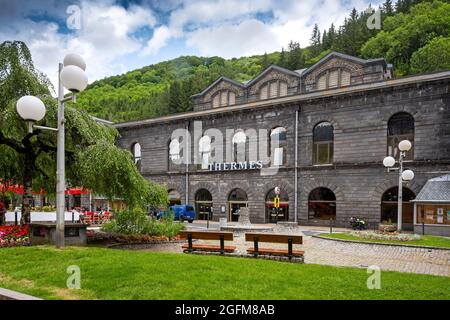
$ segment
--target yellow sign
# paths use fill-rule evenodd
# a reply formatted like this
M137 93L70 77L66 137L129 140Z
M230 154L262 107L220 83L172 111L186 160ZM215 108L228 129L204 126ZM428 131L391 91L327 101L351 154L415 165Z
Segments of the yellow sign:
M279 208L280 206L280 199L278 196L274 198L274 206L275 208Z

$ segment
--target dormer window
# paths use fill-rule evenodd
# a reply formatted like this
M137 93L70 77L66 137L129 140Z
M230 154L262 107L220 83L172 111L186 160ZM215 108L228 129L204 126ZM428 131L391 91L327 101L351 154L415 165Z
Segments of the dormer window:
M319 90L331 89L334 88L348 86L350 85L350 72L340 68L337 69L329 70L324 73L318 77L316 84L316 89Z
M281 80L273 80L275 81L270 81L261 86L260 93L260 98L261 100L278 97L286 96L288 93L288 86L286 82Z
M233 91L227 90L224 90L220 91L214 96L213 101L213 108L223 107L225 106L234 105L236 102L236 95Z

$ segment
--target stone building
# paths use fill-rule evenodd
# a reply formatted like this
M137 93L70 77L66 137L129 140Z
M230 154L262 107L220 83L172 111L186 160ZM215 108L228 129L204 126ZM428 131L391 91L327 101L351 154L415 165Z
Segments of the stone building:
M131 151L141 172L145 177L167 186L171 203L188 203L195 206L201 220L210 214L215 221L224 216L229 220L238 220L240 207L248 206L252 223L288 221L306 225L328 225L330 219L335 219L335 225L347 225L351 216L363 217L374 226L381 221L396 220L396 209L398 176L396 172L387 172L381 162L387 154L398 158L398 142L407 138L413 145L404 165L415 172L415 180L404 185L403 221L406 228L413 228L413 200L427 180L450 172L450 71L396 78L392 78L393 68L383 59L365 60L334 52L307 69L292 71L276 66L270 66L249 82L240 83L222 76L200 93L194 95L194 111L146 120L115 124L121 135L118 145ZM277 185L281 190L280 210L277 214L273 207L274 189Z

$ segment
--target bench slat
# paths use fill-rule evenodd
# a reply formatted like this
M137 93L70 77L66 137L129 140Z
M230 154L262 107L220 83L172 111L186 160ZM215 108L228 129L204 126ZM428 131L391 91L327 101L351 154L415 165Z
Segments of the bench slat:
M188 234L192 234L192 239L215 240L219 240L222 235L224 236L224 240L229 241L233 241L233 233L231 232L221 232L201 231L180 231L179 235L181 239L186 239L188 238Z
M278 255L288 255L288 250L278 249L263 248L259 248L258 250L258 254ZM293 256L297 256L299 257L304 255L304 251L297 250L293 250L292 254ZM248 249L247 248L247 252L251 254L254 254L255 252L256 251L252 248Z
M192 247L193 250L210 251L219 251L221 250L220 245L215 245L197 244L193 244ZM237 246L225 246L224 249L225 252L231 252L235 251L236 247ZM185 245L182 245L182 248L186 250L190 248L189 247L187 244L183 244Z
M288 239L292 239L292 243L295 244L302 244L302 236L292 235L273 234L265 233L246 233L245 235L246 241L254 241L254 237L258 237L258 242L282 243L288 243Z

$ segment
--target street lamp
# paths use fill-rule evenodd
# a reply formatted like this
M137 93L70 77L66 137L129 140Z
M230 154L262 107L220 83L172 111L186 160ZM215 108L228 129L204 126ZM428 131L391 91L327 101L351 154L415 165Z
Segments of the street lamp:
M411 181L414 177L414 172L411 170L403 170L403 162L407 152L411 149L412 145L410 141L406 140L401 140L398 146L400 151L399 158L399 168L392 168L395 164L395 159L389 155L383 159L383 165L388 168L388 172L391 170L398 170L399 172L398 200L398 209L397 226L397 230L400 232L402 228L402 186L403 182Z
M32 96L24 96L17 101L16 108L19 114L28 124L30 134L34 128L57 131L57 170L56 205L57 209L56 220L56 246L60 248L64 247L65 198L65 129L64 106L65 102L70 101L76 102L76 93L83 91L87 87L88 81L85 73L86 65L82 57L76 54L69 54L64 57L63 63L59 63L58 74L58 113L57 128L52 128L34 125L34 122L42 120L45 114L45 106L41 100ZM64 88L72 92L70 96L64 98Z

